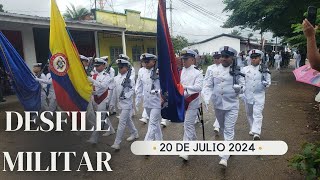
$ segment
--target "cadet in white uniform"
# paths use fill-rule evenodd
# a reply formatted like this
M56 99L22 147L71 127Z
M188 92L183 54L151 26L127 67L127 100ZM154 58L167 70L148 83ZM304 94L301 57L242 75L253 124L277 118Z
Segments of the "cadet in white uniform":
M282 57L280 53L281 52L277 52L275 56L274 57L276 65L276 70L280 70L280 65L282 61Z
M204 80L203 84L205 85L206 83L206 81L208 81L212 75L212 74L216 72L216 70L220 65L221 67L221 55L219 51L215 52L212 53L212 54L214 62L214 64L213 64L209 66L208 66ZM217 137L219 134L219 129L220 127L217 119L216 118L213 125L215 134ZM213 92L213 87L209 87L212 89L209 91ZM211 101L213 101L212 96L210 97ZM202 92L203 95L206 92Z
M129 138L127 138L127 141L132 141L138 138L139 138L138 132L133 123L132 118L133 103L133 99L135 84L134 76L131 75L132 71L131 69L130 62L125 59L117 59L116 62L118 66L119 71L118 75L114 78L115 82L115 88L113 91L112 99L111 104L115 104L115 100L116 102L117 100L118 108L121 111L119 121L116 137L114 143L111 147L117 150L120 149L120 145L124 131L127 124L128 126L131 134Z
M48 104L46 100L47 98L47 84L44 82L47 81L47 77L46 76L42 71L41 66L42 68L42 63L35 63L33 66L33 71L36 77L35 80L39 82L41 86L41 111L47 111L48 109Z
M301 56L299 50L294 54L293 58L295 59L295 69L299 68L300 66Z
M109 74L105 73L104 69L108 63L104 60L100 58L95 58L95 62L94 65L97 72L97 73L92 76L93 77L88 77L88 80L93 84L94 88L92 99L93 105L94 110L99 111L107 111L107 103L110 89L114 89L114 83L113 78L111 78ZM108 117L106 117L106 113L102 116L102 120L103 119L107 118L107 126L103 125L106 129L110 127L110 131L108 131L103 135L106 136L116 133ZM88 141L89 143L96 144L98 140L99 133L100 132L94 131Z
M143 75L145 70L146 72L145 63L143 62L141 62L141 66L143 66L139 69L138 74L137 82L140 81L140 80L142 76L142 73ZM149 118L146 112L145 107L142 114L142 118L138 120L142 121L145 125L146 123L147 125ZM136 89L135 91L137 91ZM136 87L137 89L137 86Z
M250 127L249 135L253 135L253 140L260 140L261 129L263 116L262 117L262 112L264 108L265 100L265 92L266 88L270 86L271 82L271 76L266 68L264 73L262 67L261 60L264 56L264 53L261 51L256 49L252 49L249 54L251 59L251 65L243 68L242 73L246 74L245 75L245 82L246 86L245 93L245 104L248 122Z
M181 57L183 61L183 68L181 74L180 81L184 88L185 103L185 107L186 111L184 123L184 132L183 141L193 141L197 139L195 127L195 119L197 118L198 108L200 108L200 93L202 89L203 85L203 74L197 69L196 69L194 64L198 55L195 51L189 49L181 52ZM184 155L179 156L185 160L188 160L188 156Z
M239 100L238 95L244 91L244 78L233 71L234 66L232 66L235 61L236 64L236 56L237 52L232 47L225 46L220 49L222 59L221 64L206 82L203 90L204 94L203 94L206 106L209 104L211 95L213 100L215 110L215 114L220 126L221 130L223 133L225 141L229 141L234 139L234 130L238 115L239 107ZM229 159L229 155L222 155L219 164L223 166L223 167L227 167L227 160ZM211 90L213 86L213 92Z
M157 59L156 55L145 53L139 58L145 62L146 66L146 70L141 73L141 77L138 80L136 84L136 97L135 106L138 110L139 105L143 95L143 107L145 108L148 115L150 117L149 122L148 129L147 133L145 137L145 141L159 140L163 139L160 125L161 117L161 101L160 82L157 73L157 69L155 68Z
M47 110L52 112L56 111L57 107L56 97L55 94L54 89L52 84L52 80L50 70L49 68L49 73L46 74L46 79L38 79L39 82L46 84L46 91L45 89L46 96L48 99L49 105L48 103Z

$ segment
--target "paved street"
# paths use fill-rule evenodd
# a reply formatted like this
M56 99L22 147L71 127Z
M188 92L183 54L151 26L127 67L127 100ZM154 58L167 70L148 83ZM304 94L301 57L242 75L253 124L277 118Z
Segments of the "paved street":
M188 163L184 163L181 159L176 156L151 156L147 158L143 156L136 156L131 153L130 148L130 144L124 140L121 146L121 150L116 152L110 148L114 140L115 135L108 137L101 137L100 142L95 148L85 142L89 138L89 133L82 133L79 137L75 133L65 132L61 133L25 132L4 132L5 120L5 116L4 111L11 110L22 110L18 102L13 102L0 105L1 112L0 117L0 152L7 151L13 154L19 151L41 151L45 152L54 151L78 151L80 156L83 151L89 151L93 158L96 151L106 151L112 153L112 158L110 162L113 172L88 172L84 171L78 172L75 171L71 172L6 172L0 171L0 179L30 179L106 179L110 178L117 179L272 179L304 179L300 174L288 166L288 161L295 153L299 152L301 145L305 142L319 140L320 136L319 127L319 121L320 117L319 113L316 109L314 98L317 92L315 87L295 82L295 79L292 73L292 69L287 69L280 72L272 71L272 85L267 92L262 133L261 139L266 140L282 140L286 142L289 148L287 153L283 156L232 156L228 163L227 171L223 171L218 164L219 160L218 156L191 156ZM247 135L249 131L243 103L241 103L238 121L237 120L235 140L251 140L251 136ZM164 140L182 140L183 128L182 124L171 123L163 130ZM214 114L211 109L210 112L205 114L205 131L207 140L214 140L212 123L213 125ZM142 116L140 111L134 118L134 122L139 131L141 141L143 139L148 127L137 120ZM72 169L77 169L80 161L80 157L76 157L71 164ZM201 126L198 123L197 128L198 139L202 138ZM115 128L117 123L116 117L112 115L112 121ZM3 155L1 154L0 166L3 170ZM48 156L42 160L49 163ZM129 136L127 131L123 139ZM64 162L59 161L58 166Z

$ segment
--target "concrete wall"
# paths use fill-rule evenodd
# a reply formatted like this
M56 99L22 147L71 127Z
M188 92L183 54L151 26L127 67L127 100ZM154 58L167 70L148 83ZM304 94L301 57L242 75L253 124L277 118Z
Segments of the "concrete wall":
M211 53L219 50L219 48L225 46L229 46L233 48L239 52L240 50L240 39L223 36L218 38L217 38L207 42L190 46L189 47L193 49L198 49L200 55L205 54Z
M106 11L98 10L97 12L96 10L97 21L103 24L121 27L125 27L127 31L144 32L151 32L156 33L157 23L158 22L154 19L146 18L140 16L140 12L138 11L128 10L127 9L125 14L112 12L110 11Z
M126 48L127 54L132 60L132 48L136 46L141 47L142 51L141 53L147 52L147 48L156 48L156 39L155 37L151 37L135 36L126 35ZM106 32L102 33L98 33L99 40L100 56L106 56L106 55L110 57L111 53L110 52L110 48L113 47L121 47L122 49L122 42L121 35L112 34L104 33Z
M34 42L34 37L33 30L31 25L29 26L27 25L21 26L14 24L7 24L4 26L0 27L0 30L7 30L20 31L22 36L23 53L24 53L23 57L22 57L25 61L30 69L32 69L33 64L37 62L36 57L35 47Z

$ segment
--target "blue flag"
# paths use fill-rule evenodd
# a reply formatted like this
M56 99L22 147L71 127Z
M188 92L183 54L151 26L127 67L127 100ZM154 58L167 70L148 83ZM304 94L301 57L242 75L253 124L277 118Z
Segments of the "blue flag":
M166 9L164 0L159 0L158 10L157 25L157 40L158 62L159 73L160 79L160 83L162 94L163 99L165 99L165 103L161 113L163 118L171 120L173 122L183 122L185 114L184 103L184 91L183 87L180 83L180 74L178 71L177 63L176 63L174 51L170 35L166 17L165 13Z
M34 76L24 61L18 53L4 35L0 30L0 58L3 62L5 69L13 83L13 86L20 101L26 111L39 111L41 107L41 85L36 81Z

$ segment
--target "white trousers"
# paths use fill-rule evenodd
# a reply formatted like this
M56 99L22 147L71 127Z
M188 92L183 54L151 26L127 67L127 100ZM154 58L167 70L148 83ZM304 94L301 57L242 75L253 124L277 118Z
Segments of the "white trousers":
M150 117L148 126L148 130L144 140L146 141L150 141L157 140L155 141L163 140L162 132L161 129L160 122L162 118L161 117L161 110L160 108L158 109L145 108L146 111L148 116Z
M295 69L299 68L300 66L300 60L296 60L295 65Z
M238 109L226 110L215 109L215 114L220 126L221 132L223 132L225 142L226 141L230 141L234 139L235 130L235 126L238 116ZM230 155L221 155L222 159L226 159L227 160L229 159Z
M264 108L264 105L262 104L251 104L245 103L246 113L248 121L250 128L250 130L252 133L260 135L261 134L261 130L263 117L262 112Z
M52 98L48 98L49 102L48 107L48 111L54 112L55 110L56 112L57 107L57 103L56 99Z
M107 111L106 107L107 103L107 98L106 98L99 104L97 104L92 98L92 101L93 109L97 111ZM102 115L101 119L107 119L107 123L106 124L102 122L101 121L102 125L101 125L103 129L109 129L110 126L110 132L114 132L114 129L109 118L108 118L106 113L102 113ZM97 131L93 131L93 133L91 135L90 140L91 140L97 143L98 142L99 134L101 134ZM94 126L96 127L96 122L94 122Z
M46 94L44 92L42 93L41 94L41 112L46 111L48 111L49 107L48 108L47 98Z
M191 109L186 111L184 123L184 133L183 140L186 141L192 141L197 139L195 128L195 120L197 117L198 109Z
M149 117L147 113L145 107L142 114L142 118L149 119Z
M120 145L124 132L126 126L127 124L130 131L131 135L137 135L138 133L138 132L133 122L131 117L132 111L132 109L125 109L121 110L119 122L117 131L116 138L114 144Z
M275 61L276 65L276 70L280 70L280 63L282 62L278 61Z

